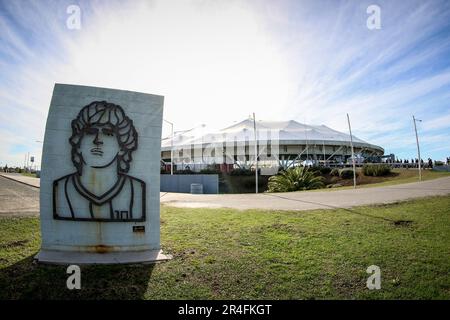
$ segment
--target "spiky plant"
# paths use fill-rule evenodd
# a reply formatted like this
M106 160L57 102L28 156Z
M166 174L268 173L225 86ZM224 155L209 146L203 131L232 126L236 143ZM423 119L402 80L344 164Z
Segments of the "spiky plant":
M305 167L295 167L286 170L275 176L269 177L268 188L268 192L289 192L294 191L316 189L324 187L323 177Z

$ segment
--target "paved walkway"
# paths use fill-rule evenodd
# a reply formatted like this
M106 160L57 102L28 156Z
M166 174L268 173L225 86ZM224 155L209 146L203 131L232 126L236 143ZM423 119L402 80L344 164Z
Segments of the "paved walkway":
M39 188L40 186L40 180L41 179L32 177L24 176L18 173L0 173L0 176L14 180L28 185L34 187Z
M339 208L349 208L354 206L391 203L416 198L440 195L446 195L450 194L450 177L436 179L422 182L404 184L382 187L372 187L356 189L351 189L327 191L318 191L282 193L246 194L199 195L169 193L161 195L161 203L172 206L179 207L202 208L217 208L224 207L244 210L249 209L286 210L305 210Z
M285 210L305 210L339 208L349 208L354 206L390 203L429 196L450 195L450 177L445 177L428 181L381 187L373 187L354 189L281 193L241 194L196 195L181 193L161 193L161 203L169 206L195 208L232 208L241 210L250 209ZM27 191L33 194L28 200L28 207L21 211L27 211L38 207L38 199L32 189L39 191L36 187L39 187L39 179L22 176L18 174L7 174L1 173L0 175L34 187ZM9 211L13 208L0 208L0 211ZM19 196L17 201L21 201Z
M5 178L2 173L0 176L0 217L5 216L16 216L39 215L39 188L34 187L21 183L16 182L8 176L9 178ZM14 176L11 178L18 178ZM34 178L36 180L40 180L35 178Z

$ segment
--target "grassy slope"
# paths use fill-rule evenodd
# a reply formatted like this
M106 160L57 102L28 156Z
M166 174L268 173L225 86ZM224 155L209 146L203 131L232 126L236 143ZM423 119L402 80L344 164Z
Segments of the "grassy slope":
M39 248L39 222L37 218L0 218L0 298L120 298L125 299L142 298L149 299L208 298L219 299L250 298L299 299L348 298L380 299L433 298L450 299L450 197L436 197L396 204L371 207L360 207L349 210L319 210L307 212L245 211L202 209L185 209L162 207L162 244L165 251L174 255L174 260L154 266L82 266L82 290L76 292L65 289L66 274L65 267L32 264L32 256ZM365 270L372 263L382 268L382 289L370 291L364 287L368 276ZM394 223L400 220L409 220L410 224Z
M36 173L34 173L23 172L20 174L24 176L36 178Z
M366 177L357 169L359 173L357 180L357 188L368 188L402 184L409 183L418 182L418 171L411 169L395 169L392 171L395 175L390 176L378 177ZM422 181L426 181L446 177L450 177L450 172L443 172L427 170L422 170ZM342 180L336 181L336 183L344 184L344 186L332 188L325 188L313 190L309 190L308 192L326 191L334 191L353 188L353 179L348 179Z
M392 172L400 174L396 177L391 178L389 177L380 177L382 180L376 183L368 185L364 185L364 187L372 187L392 185L401 184L407 183L418 182L418 169L394 169ZM450 177L450 172L444 172L428 170L422 170L422 181L425 181L443 177Z

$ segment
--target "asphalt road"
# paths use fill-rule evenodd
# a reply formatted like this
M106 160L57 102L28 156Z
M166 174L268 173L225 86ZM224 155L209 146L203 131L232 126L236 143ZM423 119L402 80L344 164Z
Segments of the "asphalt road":
M203 208L231 208L243 210L248 209L289 210L302 210L348 208L356 206L391 203L410 199L441 195L450 195L450 177L446 177L427 181L382 187L375 187L354 189L323 191L314 191L283 193L237 194L203 195L197 195L178 193L161 193L161 204L178 207ZM0 175L0 216L39 215L39 189L23 184L31 182L25 181L19 176L7 175L13 179L21 179L22 183L10 180ZM31 178L34 185L38 179Z
M303 210L324 209L347 208L364 205L385 204L417 198L450 194L450 177L436 179L422 182L404 184L382 187L372 187L340 190L318 191L308 191L284 193L237 194L203 195L182 194L172 193L162 194L161 203L172 206L179 207L202 208L221 208L225 207L243 210L248 209L289 210Z
M0 217L7 216L16 216L39 215L39 189L8 179L0 175Z

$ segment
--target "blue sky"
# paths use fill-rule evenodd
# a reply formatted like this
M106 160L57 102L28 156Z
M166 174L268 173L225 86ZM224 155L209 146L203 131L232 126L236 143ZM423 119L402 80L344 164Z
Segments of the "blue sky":
M206 123L212 128L224 127L255 112L259 119L285 120L290 119L313 124L324 124L341 131L347 131L346 113L350 114L354 134L361 139L384 147L387 153L394 153L400 158L413 158L416 152L412 115L423 120L418 126L423 158L442 159L450 155L450 1L440 1L238 1L0 1L0 165L23 165L25 152L40 156L45 123L54 83L72 83L147 92L165 96L165 118L175 123L176 131ZM66 27L67 7L75 3L81 8L81 30L70 30ZM369 30L366 25L368 5L377 4L381 10L381 30Z

